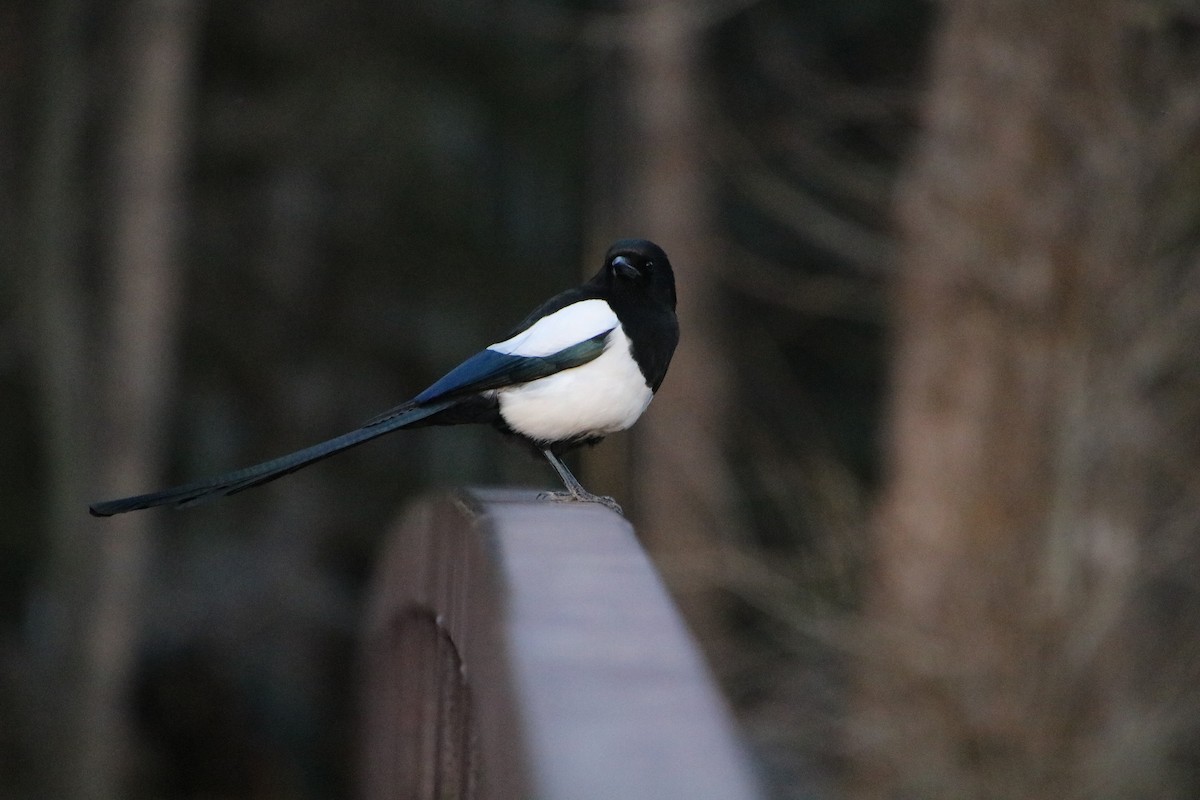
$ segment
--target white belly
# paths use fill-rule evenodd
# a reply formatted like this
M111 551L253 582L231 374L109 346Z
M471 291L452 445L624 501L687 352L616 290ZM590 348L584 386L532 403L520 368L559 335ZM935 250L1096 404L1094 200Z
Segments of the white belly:
M496 394L503 419L512 430L534 440L548 442L607 435L630 427L646 409L653 395L630 352L628 339L619 326L609 334L606 351L590 362L528 383L497 390Z

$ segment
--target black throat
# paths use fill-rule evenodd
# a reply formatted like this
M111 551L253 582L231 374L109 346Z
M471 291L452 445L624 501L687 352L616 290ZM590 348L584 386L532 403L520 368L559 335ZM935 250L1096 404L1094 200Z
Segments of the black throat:
M642 293L615 291L604 297L612 308L630 342L631 352L649 387L656 392L664 379L679 338L678 323L674 309Z

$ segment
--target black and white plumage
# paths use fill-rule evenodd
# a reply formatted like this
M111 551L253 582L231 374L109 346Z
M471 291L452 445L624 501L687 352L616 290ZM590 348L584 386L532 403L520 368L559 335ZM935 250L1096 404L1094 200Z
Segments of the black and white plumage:
M561 460L562 453L576 446L596 443L607 435L630 427L640 416L663 381L678 339L674 277L665 251L649 241L632 239L617 241L607 253L600 271L588 282L553 297L530 314L506 338L472 356L409 401L373 419L355 431L270 461L163 491L93 504L89 508L94 516L105 516L157 506L184 506L258 486L391 431L422 426L485 423L522 440L546 456L569 492L551 497L604 503L620 510L612 500L587 493Z

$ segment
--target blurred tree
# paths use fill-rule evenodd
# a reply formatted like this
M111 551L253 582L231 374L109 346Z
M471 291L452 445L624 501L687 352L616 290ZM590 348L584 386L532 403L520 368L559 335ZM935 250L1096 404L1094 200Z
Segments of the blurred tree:
M53 544L45 588L47 608L53 609L46 671L31 673L30 680L56 677L48 705L40 725L57 747L44 754L42 779L67 797L104 799L125 796L130 740L127 706L141 622L140 599L151 518L140 516L119 520L104 537L93 538L82 509L97 485L149 485L159 477L174 370L182 154L185 150L196 6L188 0L146 0L124 9L116 50L124 89L116 97L111 117L110 203L104 213L113 234L103 242L109 289L95 311L85 299L87 287L81 221L87 210L81 193L82 137L89 107L84 95L86 3L54 2L44 8L43 76L37 101L42 107L41 151L30 183L34 200L29 239L35 282L28 300L36 310L44 429L52 446L48 528Z
M112 123L110 237L106 241L108 276L98 327L99 348L93 356L106 366L99 378L96 409L98 430L97 484L101 486L149 486L160 481L177 370L185 173L192 128L190 116L196 89L193 79L200 5L192 0L139 0L123 8L115 53L124 78L116 99ZM72 777L71 797L112 800L128 796L132 727L128 710L144 617L142 593L156 519L147 515L128 515L109 525L105 535L97 538L95 589L87 604L81 695L76 713L81 734ZM78 509L78 497L68 507Z
M867 606L870 650L859 662L854 797L1188 798L1200 795L1200 536L1200 445L1200 24L1193 9L1171 2L945 2L920 145L899 199L904 252L899 280L888 486L877 530L878 554Z
M682 339L671 364L670 379L658 393L634 440L632 487L637 504L638 530L661 568L690 625L712 653L719 651L725 633L714 602L720 550L733 535L731 483L723 453L728 397L723 322L718 311L716 264L721 255L721 239L714 234L710 164L703 144L711 123L705 91L706 35L714 21L710 7L667 0L630 0L625 18L628 35L619 37L627 46L625 145L620 168L623 182L615 228L657 240L669 254L676 271Z

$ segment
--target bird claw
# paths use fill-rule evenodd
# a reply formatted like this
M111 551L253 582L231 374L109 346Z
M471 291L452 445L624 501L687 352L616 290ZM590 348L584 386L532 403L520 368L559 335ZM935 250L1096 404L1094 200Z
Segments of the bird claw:
M548 491L539 493L538 499L551 502L581 502L596 503L606 507L624 517L623 509L613 497L595 495L590 493L576 494L568 492L558 492Z

